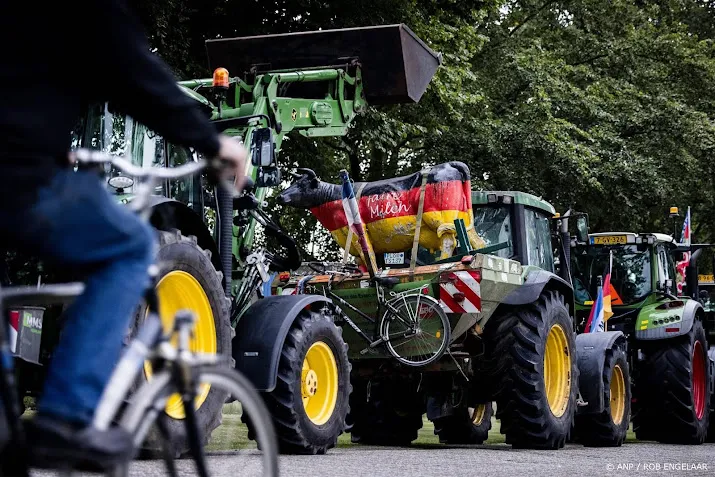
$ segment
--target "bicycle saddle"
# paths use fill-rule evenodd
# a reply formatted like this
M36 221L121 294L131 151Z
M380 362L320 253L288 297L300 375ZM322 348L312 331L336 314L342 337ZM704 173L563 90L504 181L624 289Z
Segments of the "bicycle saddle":
M378 284L386 288L392 288L399 283L401 283L399 279L395 277L377 277L377 276L373 278L373 282Z

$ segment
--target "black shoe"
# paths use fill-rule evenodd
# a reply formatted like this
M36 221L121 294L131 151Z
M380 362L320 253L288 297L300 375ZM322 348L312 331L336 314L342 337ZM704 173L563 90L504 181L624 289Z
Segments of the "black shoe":
M114 427L104 431L97 430L90 425L79 425L70 423L48 416L38 415L27 423L26 430L31 466L36 468L69 469L96 472L106 472L119 464L132 460L134 456L134 448L131 435L122 429Z

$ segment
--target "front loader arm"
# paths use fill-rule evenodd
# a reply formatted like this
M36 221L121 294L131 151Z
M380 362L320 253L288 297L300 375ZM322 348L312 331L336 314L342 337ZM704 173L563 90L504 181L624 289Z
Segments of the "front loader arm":
M256 75L252 86L240 78L229 78L229 91L233 90L233 107L228 103L226 94L217 94L210 78L180 82L181 86L187 88L192 97L201 96L202 91L217 97L216 105L212 105L211 120L217 122L236 119L223 133L240 138L249 145L254 131L257 127L269 127L273 130L274 148L276 159L281 151L283 140L287 134L296 131L306 137L339 137L345 135L356 114L367 106L363 89L360 66L345 65L345 68L332 68L289 71L274 71ZM251 249L255 236L255 220L251 219L246 227L233 226L233 237L232 252L238 263L242 263L239 252L242 247ZM319 99L281 97L280 93L285 90L293 83L315 83L323 93ZM246 176L256 180L259 169L249 161L246 166ZM258 187L254 193L261 205L267 194L267 187Z

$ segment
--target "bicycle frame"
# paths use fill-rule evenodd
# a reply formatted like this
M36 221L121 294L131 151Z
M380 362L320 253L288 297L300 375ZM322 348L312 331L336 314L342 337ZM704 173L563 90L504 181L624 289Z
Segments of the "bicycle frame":
M106 430L121 413L124 400L143 368L146 359L161 367L167 359L173 364L172 373L184 403L193 403L196 393L192 374L184 351L188 351L189 329L178 327L186 324L186 317L182 323L177 315L174 329L164 333L163 326L159 313L159 299L156 293L158 267L151 265L148 271L150 282L144 293L144 298L148 311L146 319L114 368L96 409L92 425L99 430ZM66 283L39 288L27 287L11 287L0 290L0 314L4 319L0 324L0 398L10 432L9 442L0 451L13 455L12 463L5 469L12 476L28 477L30 468L25 435L21 420L20 405L13 363L14 359L10 348L7 327L10 322L9 305L34 304L55 304L76 299L84 290L83 283ZM184 407L190 447L197 464L199 475L208 476L193 404ZM139 185L137 198L129 206L145 222L149 220L147 213L148 199L160 175L147 175ZM97 161L95 152L84 151L76 156L89 166L111 161ZM168 344L173 331L179 331L179 347L170 351L161 348L162 344ZM198 165L194 164L189 167L181 166L186 170L199 171ZM206 359L206 364L213 364L219 359L215 357ZM140 169L130 165L138 175L144 173ZM161 432L163 427L161 419L159 425Z
M339 296L332 292L332 284L334 276L332 273L327 286L324 290L324 294L337 302L341 305L346 306L373 324L373 338L371 338L346 314L338 306L337 308L343 320L364 340L369 344L369 348L374 348L396 337L401 337L405 338L410 336L410 332L406 332L396 333L390 336L381 336L380 330L385 313L389 311L391 315L403 323L409 328L412 327L412 323L407 323L401 316L400 312L393 306L391 302L398 298L416 294L420 295L426 285L417 289L419 291L411 290L395 294L394 298L390 300L384 299L384 289L380 284L375 283L378 305L375 318L374 319L363 312Z

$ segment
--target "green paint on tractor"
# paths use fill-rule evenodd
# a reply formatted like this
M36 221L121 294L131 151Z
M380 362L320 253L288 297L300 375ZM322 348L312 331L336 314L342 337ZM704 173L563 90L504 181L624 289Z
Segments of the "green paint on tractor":
M673 257L678 245L671 236L663 234L619 232L590 234L588 244L579 244L572 250L572 270L579 330L583 331L595 298L599 279L603 276L610 252L613 257L613 268L611 279L613 317L607 323L607 330L619 330L638 339L655 339L660 336L669 337L664 330L670 329L669 333L677 333L689 297L678 297L675 266Z

